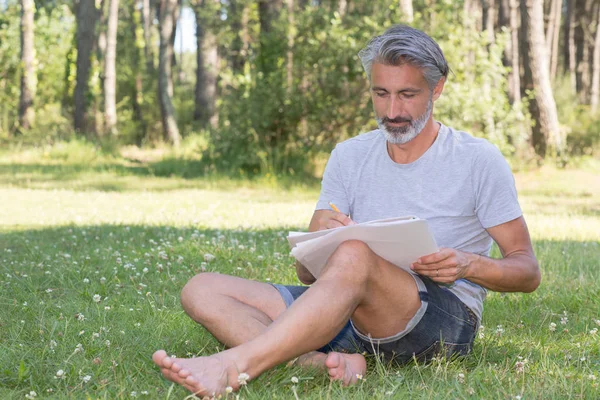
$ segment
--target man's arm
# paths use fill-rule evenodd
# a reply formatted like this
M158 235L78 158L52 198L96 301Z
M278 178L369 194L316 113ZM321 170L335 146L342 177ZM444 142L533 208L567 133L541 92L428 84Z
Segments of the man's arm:
M311 219L309 226L309 232L335 228L355 224L355 222L345 214L329 210L316 210ZM312 284L317 280L298 260L296 263L296 269L297 275L300 281L305 284Z
M488 229L487 230L499 247L503 257L502 259L494 259L471 253L445 248L436 253L422 257L411 265L414 271L439 283L451 283L459 279L464 278L491 290L501 292L532 292L539 286L541 279L538 263L533 251L529 234L524 218L521 217Z

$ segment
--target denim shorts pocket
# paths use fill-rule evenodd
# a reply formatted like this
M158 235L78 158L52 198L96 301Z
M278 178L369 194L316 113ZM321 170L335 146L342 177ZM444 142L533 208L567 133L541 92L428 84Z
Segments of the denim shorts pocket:
M457 343L444 342L440 340L437 340L424 350L414 356L418 362L429 362L434 358L439 356L451 359L467 355L471 350L472 343L457 344Z

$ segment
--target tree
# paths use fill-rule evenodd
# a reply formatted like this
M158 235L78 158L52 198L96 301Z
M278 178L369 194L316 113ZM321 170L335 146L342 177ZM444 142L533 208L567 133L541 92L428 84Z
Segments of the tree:
M36 75L35 60L34 37L34 16L35 6L33 0L21 0L21 61L22 69L20 87L19 114L19 127L25 130L29 129L34 123L35 117L35 113L33 105L36 91Z
M116 54L117 38L118 16L119 0L110 0L109 6L107 36L104 69L104 95L105 105L104 109L105 115L105 131L111 134L117 133L116 90Z
M600 22L600 7L598 7L596 22L596 30L593 57L592 83L591 92L591 110L593 114L597 113L600 93L600 28L597 26Z
M77 47L76 78L76 84L74 92L74 127L77 132L82 133L88 133L93 127L88 120L88 111L89 103L88 99L89 81L88 83L91 63L91 57L94 47L97 12L94 0L80 0L77 9L77 32L76 37Z
M412 23L414 19L413 8L412 0L401 0L399 1L400 5L400 9L402 13L402 15L406 18L406 22L410 24Z
M531 115L536 121L532 130L532 144L536 153L543 159L547 153L561 156L564 149L564 143L561 135L556 106L552 91L549 75L547 47L545 42L544 27L543 0L527 0L521 2L522 27L527 51L523 58L525 73L525 87L533 92L533 98L529 101Z
M550 71L549 71L551 79L554 80L556 76L558 63L558 52L560 32L562 9L562 0L551 0L551 5L548 20L546 34L546 41L547 51L549 55L549 65Z
M209 124L214 128L216 127L218 120L216 112L217 82L219 63L219 58L217 46L217 38L214 32L215 27L210 25L208 21L215 19L207 16L213 16L212 9L209 13L207 9L211 9L213 5L221 5L219 0L203 0L194 4L194 11L196 22L196 28L197 50L196 54L197 60L195 94L195 102L194 119L205 125ZM214 4L206 4L210 1Z
M172 67L173 53L174 55L172 38L174 34L176 23L175 17L179 6L178 0L160 0L159 13L159 29L160 35L158 88L158 94L161 112L161 118L163 126L164 137L175 146L179 146L181 138L175 117L175 110L172 102L173 92Z

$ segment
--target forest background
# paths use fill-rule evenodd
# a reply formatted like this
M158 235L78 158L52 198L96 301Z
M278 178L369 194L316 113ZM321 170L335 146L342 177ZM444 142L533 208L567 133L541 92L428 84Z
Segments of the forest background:
M395 23L404 22L428 32L443 48L452 70L443 96L436 104L436 117L446 124L494 142L515 167L550 162L562 166L597 156L600 139L600 116L597 109L600 96L600 0L503 0L425 1L282 0L2 0L0 6L0 143L4 148L55 147L57 143L78 141L95 150L144 159L131 147L162 148L161 157L188 160L175 168L185 168L184 174L198 176L214 172L245 176L259 174L317 176L335 143L375 127L367 80L356 54L370 38ZM188 46L174 46L182 15L193 15L196 23L195 38L181 37ZM173 51L188 48L195 41L196 51Z

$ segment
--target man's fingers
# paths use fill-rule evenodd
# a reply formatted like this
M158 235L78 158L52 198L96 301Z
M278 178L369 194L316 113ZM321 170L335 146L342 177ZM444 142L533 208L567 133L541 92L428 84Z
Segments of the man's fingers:
M437 264L445 260L450 257L453 253L451 249L441 248L438 252L421 257L417 260L416 264L427 265L433 264Z
M327 219L326 226L325 224L326 229L331 229L340 227L345 226L343 223L335 219L329 219L328 221Z

